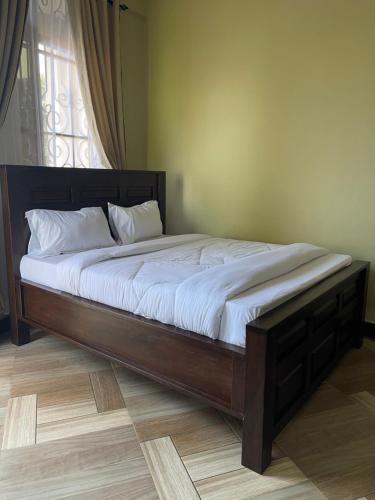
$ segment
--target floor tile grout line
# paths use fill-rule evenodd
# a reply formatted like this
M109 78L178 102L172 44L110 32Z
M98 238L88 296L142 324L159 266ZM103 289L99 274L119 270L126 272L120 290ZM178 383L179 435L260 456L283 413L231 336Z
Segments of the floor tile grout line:
M320 490L317 484L315 484L314 480L308 476L306 476L304 471L302 470L300 465L298 464L293 460L285 453L286 456L281 458L289 458L298 468L303 474L304 477L305 475L305 481L310 481L310 483L316 487L321 494L324 495L323 490ZM198 453L202 453L206 450L202 450L202 452L190 453L182 455L179 455L173 436L173 434L169 434L166 436L162 436L165 437L169 437L171 440L184 466L183 458L188 456L192 456ZM40 423L40 415L41 415L39 411L39 396L41 396L41 393L36 393L36 398L37 412L35 421L36 425L36 434L38 430ZM352 399L354 394L358 392L362 391L358 389L350 394L345 393L343 392L334 385L330 383L328 384L327 382L327 386L335 389L336 391L341 393L346 398ZM114 372L114 376L119 386L120 386L118 379L119 374L121 375L120 369L116 370L111 366L112 371ZM240 470L241 469L233 469L235 470L231 471L221 474L216 474L212 476L208 476L210 477L206 479L214 478L226 474ZM123 398L125 402L124 394L123 396L124 392L123 389L128 386L126 385L128 384L121 384L120 390L122 398ZM133 424L131 425L135 428L134 422L129 412L129 424L127 425ZM224 448L221 446L215 446L206 451L213 451L218 449L219 448ZM221 421L223 421L228 425L229 425L225 418L224 420L223 418L223 414L219 412L217 413L221 416ZM135 431L136 435L136 439L139 443L143 444L142 443L136 430ZM373 485L371 482L367 484L368 488L365 489L372 490L373 486ZM90 377L89 377L89 373L87 371L85 372L88 376L90 380L90 385L92 391L92 381ZM354 398L354 402L358 404L362 407L363 403L362 403ZM371 395L371 391L368 388L371 386L366 386L367 388L363 390L370 393ZM280 450L284 452L283 446L281 446L277 443L276 443ZM62 420L56 421L56 423L66 421L64 420L69 420L73 417L70 417L70 418ZM21 397L24 395L26 396L30 394L24 394L15 396L16 397ZM231 430L238 440L238 436L233 432L233 428ZM232 446L236 443L231 443L233 444L224 445L227 446ZM98 415L98 413L91 413L93 414L88 414L91 415ZM81 419L89 415L82 415ZM196 481L197 482L204 481L204 479L199 479L201 480ZM371 495L374 493L367 493L367 495ZM94 397L95 403L95 407L96 405L96 399ZM338 386L339 387L341 387L340 382ZM323 409L326 405L324 404L323 404ZM196 485L194 481L192 481L194 485ZM20 368L17 364L17 369ZM279 490L274 490L275 492L280 490L280 487ZM14 378L14 376L12 376L12 381ZM287 450L288 449L288 445L286 445ZM176 435L180 434L181 433L176 433ZM237 422L233 422L234 425ZM328 405L327 404L327 409L328 409ZM186 431L187 433L190 431ZM320 408L320 406L317 407ZM94 409L94 404L93 407ZM151 441L153 440L148 440ZM354 499L354 494L353 497ZM36 435L37 438L37 434Z
M188 454L180 455L178 455L182 458L190 457L204 453L209 453L212 451L213 451L226 448L233 446L237 444L241 444L241 442L235 442L237 443L228 444L220 446L215 446L214 448L210 448L206 450L204 450L197 452ZM172 434L170 437L172 438Z
M37 442L37 438L38 422L38 393L36 393L35 408L35 425L34 440L34 444L38 443Z
M187 474L187 475L197 494L199 499L201 499L201 497L197 489L195 484L190 475L186 467L184 462L183 462L182 458L179 454L175 444L171 436L168 436L178 456L183 467Z
M223 421L230 429L233 434L237 437L240 442L242 442L242 437L233 427L229 420L227 415L222 414L219 412L218 412ZM241 423L240 425L242 425L242 420ZM234 418L236 417L231 417Z
M122 393L119 381L118 380L116 374L116 372L112 365L112 361L110 364L110 370L113 376L118 388L118 390L121 396L121 398L125 408L127 408L125 398L123 394Z
M98 418L102 418L102 416L106 416L117 412L121 412L125 410L126 410L127 416L132 420L127 409L128 408L119 408L121 409L106 411L108 412L103 412L99 413L99 412L82 415L71 417L64 419L39 424L39 428L51 426L56 425L58 425L62 423L66 423L68 421L73 421L74 424L74 422L83 420L89 417L97 416ZM133 425L133 422L130 424L128 425ZM89 433L84 433L87 434ZM63 439L65 438L60 438Z
M194 484L199 483L199 482L209 480L216 477L224 476L228 474L230 474L234 472L244 470L249 470L242 466L239 466L241 467L217 474L215 474L199 479L195 481L192 480Z
M123 393L121 389L121 384L119 381L116 367L114 366L112 360L110 363L111 368L120 391L125 407L127 408L127 404L126 399L127 399ZM133 424L135 428L134 421L133 423ZM123 368L125 368L124 366ZM132 420L133 422L133 419Z
M224 476L231 473L242 470L249 470L249 472L254 472L242 466L238 468L218 474L216 474L194 481L193 480L194 484L211 479L217 477ZM289 460L301 471L305 478L304 480L295 484L301 484L305 482L309 482L313 484L324 497L323 493L311 479L306 476L306 475L294 461L289 457L283 457L273 461L274 463L275 461L288 459ZM283 489L290 487L292 485L287 485L280 488L276 490L272 490L272 493L277 492ZM263 475L256 473L259 476L265 477ZM249 500L251 500L251 497L249 497Z
M192 453L178 455L182 458L184 458L199 454L213 451L221 449L226 447L233 446L236 444L241 444L240 440L239 442L238 440L237 442L220 446L220 445L212 447L213 448L208 448L204 450ZM171 439L173 439L173 435L170 435ZM177 436L180 434L173 434Z
M120 391L122 399L123 399L125 409L127 410L130 421L131 419L131 424L135 433L136 437L141 448L142 449L141 442L142 444L142 442L139 437L134 420L128 407L126 401L126 399L122 393L120 384L117 377L117 371L113 365L113 362L111 362L110 365L115 379ZM147 467L149 470L148 464L146 459L145 458ZM144 455L143 450L142 450L142 454Z
M95 412L91 413L89 413L72 417L63 418L56 420L52 420L47 422L43 422L39 424L38 425L39 428L50 425L55 424L61 423L65 422L69 420L82 418L89 417L96 415L100 415L101 414L97 412L93 413Z
M98 403L95 391L93 386L92 379L91 375L97 372L89 372L89 376L91 391L92 391L95 403L97 412L97 414L100 414L102 412L99 412Z

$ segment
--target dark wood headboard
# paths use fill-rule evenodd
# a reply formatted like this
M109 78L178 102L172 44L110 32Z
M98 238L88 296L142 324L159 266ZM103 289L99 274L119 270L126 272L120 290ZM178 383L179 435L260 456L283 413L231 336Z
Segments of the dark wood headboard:
M21 258L25 254L30 233L24 212L34 208L39 208L59 210L77 210L84 207L93 206L101 206L107 214L107 202L125 206L132 206L150 200L158 200L164 230L165 226L165 172L157 171L140 171L130 170L120 171L101 169L81 169L6 165L0 167L5 240L6 248L9 287L13 280L19 278L19 267Z

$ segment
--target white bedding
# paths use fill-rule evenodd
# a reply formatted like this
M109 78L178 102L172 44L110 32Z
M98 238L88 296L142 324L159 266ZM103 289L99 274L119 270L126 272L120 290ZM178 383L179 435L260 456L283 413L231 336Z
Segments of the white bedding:
M320 248L302 244L284 246L209 237L205 235L182 235L156 239L128 245L45 258L24 256L21 262L21 274L22 278L147 317L178 326L239 346L245 346L246 324L326 277L351 263L350 256L331 254Z

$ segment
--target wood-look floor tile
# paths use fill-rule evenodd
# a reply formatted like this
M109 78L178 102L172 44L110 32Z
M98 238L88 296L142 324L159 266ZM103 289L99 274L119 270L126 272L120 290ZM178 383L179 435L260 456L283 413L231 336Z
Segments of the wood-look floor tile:
M364 392L357 393L352 395L352 397L364 405L368 408L375 413L375 396L369 393L370 392L362 391Z
M44 390L38 393L38 408L41 408L76 402L91 400L94 400L94 395L89 374L84 375L86 376L74 376L64 380L58 379L57 383L55 379L51 379L51 383L56 383L54 389L53 390L50 383L49 389L50 390ZM58 383L61 380L62 384Z
M195 484L202 499L223 500L232 499L241 500L245 500L256 497L262 494L272 492L275 494L274 498L278 498L277 495L278 490L291 486L302 484L306 481L306 478L296 465L288 458L284 458L274 462L267 470L263 476L244 468L198 481Z
M125 407L124 401L119 388L117 381L112 370L108 370L104 371L92 373L91 372L90 377L97 407L98 413L115 410Z
M0 337L0 356L10 354L8 353L14 352L17 350L17 346L11 343L9 333L8 335L3 333Z
M254 496L246 497L252 500L325 500L327 497L322 494L314 484L310 481L306 480L295 485L286 487L258 495Z
M78 378L77 383L68 385L53 391L41 392L38 396L37 410L38 424L40 424L77 417L97 413L97 409L93 391L89 376Z
M369 350L375 353L375 341L371 339L367 338L364 338L364 347Z
M329 410L305 417L293 419L277 437L276 442L285 452L289 456L296 460L299 456L309 455L321 452L323 453L328 449L334 450L336 447L353 439L365 439L369 436L375 436L375 419L371 411L367 408L351 398L352 404L333 410Z
M238 438L232 431L228 425L223 421L222 423L210 426L204 427L195 431L189 431L177 434L172 434L172 439L180 456L189 455L232 444L240 442Z
M140 441L147 441L180 433L189 432L195 432L212 425L220 424L223 420L217 411L211 408L203 408L191 412L181 413L169 416L156 418L155 420L148 420L134 423Z
M0 458L0 470L1 498L44 498L48 499L65 497L98 499L115 498L124 499L157 499L157 494L133 427L126 426L67 438L18 449L2 451Z
M8 377L13 371L14 363L15 359L15 355L13 352L8 354L9 353L3 352L1 355L0 374L0 378L4 377L4 376Z
M222 474L242 468L241 461L241 443L237 443L235 444L226 446L186 456L182 458L184 464L192 480L195 481Z
M14 376L21 376L26 373L32 378L42 371L56 373L56 377L60 374L81 373L83 367L89 371L108 369L110 365L109 361L98 356L83 350L72 349L71 345L67 350L65 346L58 349L54 348L47 350L40 346L40 349L34 352L30 352L29 347L32 343L22 347L20 351L16 351L14 366Z
M322 492L332 498L346 498L351 500L356 497L361 496L375 487L375 478L369 469L374 458L375 442L375 419L372 411L351 398L353 404L333 410L326 411L304 418L297 418L284 429L276 440L289 457L296 461L309 479L313 480Z
M121 427L133 424L126 409L120 409L112 412L97 414L54 422L43 424L37 426L37 443L40 443L55 440L87 433L105 430L111 428Z
M111 364L114 366L114 372L121 391L125 401L127 397L138 396L145 394L153 393L165 390L165 389L161 384L157 383L130 370L114 363Z
M44 424L57 421L92 415L97 413L97 408L94 400L87 400L85 401L81 401L64 404L55 405L38 408L37 415L38 425Z
M0 377L0 426L3 426L5 422L6 414L8 405L8 401L10 397L10 391L11 387L10 382L10 378L8 377ZM1 360L0 358L0 362L1 364Z
M21 395L21 391L28 387L32 386L36 387L45 385L48 381L61 378L70 378L75 375L87 374L89 372L104 370L110 368L110 363L106 360L98 356L95 356L81 349L70 350L65 354L63 348L61 352L57 349L52 353L43 349L43 344L39 343L39 349L31 353L29 348L34 342L21 347L16 353L11 381L12 383L12 390L16 391L11 395ZM40 393L39 389L34 392Z
M272 455L272 460L277 460L281 458L285 458L286 456L285 452L274 442L272 446L271 457Z
M299 411L298 413L298 417L313 415L322 411L333 410L352 404L351 399L341 391L327 383L323 383L319 388Z
M102 363L82 363L78 358L75 363L67 363L62 366L58 366L54 365L50 368L44 368L41 366L39 370L29 371L21 371L18 373L13 375L11 380L12 384L16 391L33 384L35 386L41 385L42 387L49 378L49 380L61 378L71 377L75 375L87 374L87 372L93 372L107 369L107 365Z
M53 477L46 477L42 479L32 481L27 484L27 489L19 480L2 488L1 495L8 500L35 499L55 500L74 497L78 499L87 498L101 500L105 498L112 499L111 490L118 492L122 484L122 491L129 491L123 498L137 500L143 497L153 499L157 498L153 483L143 457L116 463L108 464L95 468L90 468ZM102 496L103 490L107 492L106 497Z
M369 373L368 375L356 376L351 379L347 380L338 380L334 382L335 387L336 387L344 393L350 395L355 393L367 391L375 395L375 373Z
M31 445L35 443L36 429L36 403L37 399L36 394L14 398L9 399L8 404L6 417L3 432L2 449L8 449Z
M78 470L89 468L97 468L109 464L144 457L132 426L125 427L111 428L101 431L77 435L54 441L37 444L33 446L2 451L0 455L0 481L2 486L16 482L21 477L24 484L50 477L56 477L72 473Z
M226 414L222 413L222 417L224 420L230 427L236 436L242 441L243 425L242 421L231 416Z
M164 390L156 393L145 394L141 396L135 396L126 398L126 405L133 420L136 423L147 420L153 420L173 415L177 415L183 413L190 412L205 406L203 403L170 390Z
M188 500L192 499L197 500L199 497L170 438L166 437L151 441L144 442L141 446L154 481L157 490L161 500Z
M319 490L329 498L344 500L351 500L358 497L367 496L366 493L375 489L374 461L375 453L375 435L369 433L367 438L357 440L353 438L340 446L332 447L328 446L325 450L318 453L310 453L307 449L305 454L299 454L297 462L300 468L310 480L312 480ZM293 458L293 454L287 450L290 457Z
M159 500L159 497L156 491L152 478L145 475L144 477L137 477L133 479L129 479L119 484L112 484L109 486L105 486L101 488L96 488L94 492L93 491L83 492L81 491L77 494L69 495L69 497L63 497L72 500Z
M242 437L243 425L241 421L233 417L228 415L222 414L222 416L224 420L230 427L234 433L239 439L240 440L242 440ZM273 443L272 450L272 460L274 460L285 457L285 454L281 448L275 443Z
M318 499L324 493L328 498L346 500L362 497L375 500L375 487L373 475L375 418L372 401L375 396L375 343L365 338L364 349L351 351L317 392L283 431L273 449L273 461L265 476L258 476L242 467L240 447L235 453L231 448L239 443L211 448L220 444L220 429L225 421L237 437L241 437L241 423L187 398L115 364L113 370L130 414L134 415L138 439L147 441L171 435L194 477L200 477L199 468L206 477L196 481L203 498L227 499L306 500ZM129 414L107 418L112 412L98 415L89 373L110 370L109 363L62 340L38 335L37 340L19 348L0 341L0 440L6 416L9 397L37 394L38 429L42 437L41 443L0 451L0 497L50 499L68 497L76 500L157 498L157 493L134 433ZM299 478L296 483L288 483L286 472L273 466L283 464L285 452L309 479ZM189 479L186 468L181 469L181 459L172 441L168 438L173 451L168 453L185 479ZM158 465L159 455L163 455L160 445L153 462L154 475L163 474L166 458ZM265 483L254 482L255 478L264 478ZM229 436L224 430L221 443Z
M48 372L45 372L43 376L41 375L38 381L29 380L25 377L17 380L13 377L11 379L11 397L15 397L30 394L37 393L39 397L44 393L48 393L47 399L48 398L54 399L54 394L60 394L65 391L69 394L69 390L74 394L76 388L88 387L92 391L89 374L84 372L78 374L55 377Z
M346 394L351 394L364 391L375 392L375 372L374 353L367 348L350 350L340 363L337 369L328 377L327 382Z

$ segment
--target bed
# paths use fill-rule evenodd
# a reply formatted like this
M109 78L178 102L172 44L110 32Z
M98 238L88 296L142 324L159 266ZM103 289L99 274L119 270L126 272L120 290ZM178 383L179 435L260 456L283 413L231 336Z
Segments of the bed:
M242 465L259 473L263 472L271 461L272 441L350 347L361 347L369 267L367 262L342 263L335 269L332 264L330 273L321 271L304 291L267 311L266 303L261 316L248 322L242 337L232 336L233 322L228 321L226 329L216 339L122 310L111 303L103 304L98 296L84 298L54 288L53 271L45 271L49 279L39 284L41 272L36 270L38 263L25 260L29 232L25 217L25 211L35 208L77 210L83 207L100 206L105 210L108 202L124 206L132 206L150 200L158 200L162 221L165 228L165 173L150 171L122 171L59 169L47 167L1 166L1 177L10 307L12 342L19 346L30 341L29 327L37 327L121 363L137 372L184 393L202 399L215 407L243 421Z

